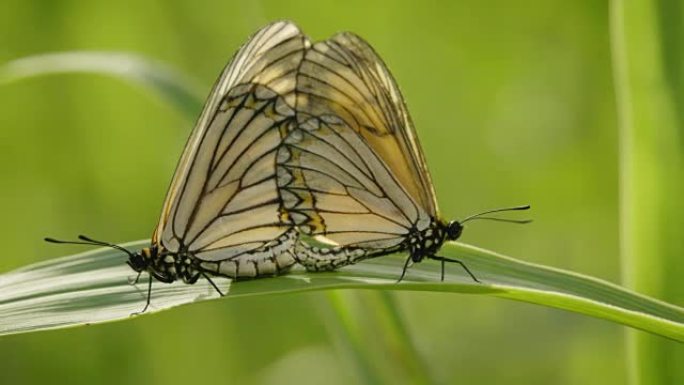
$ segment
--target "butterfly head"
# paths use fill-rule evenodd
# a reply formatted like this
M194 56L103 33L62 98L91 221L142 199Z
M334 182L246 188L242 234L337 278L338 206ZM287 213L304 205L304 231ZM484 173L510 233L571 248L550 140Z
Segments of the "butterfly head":
M451 221L446 225L445 230L445 239L450 240L457 240L461 235L464 227L463 226L459 221L453 220L455 221Z
M147 270L150 265L153 252L151 248L145 248L140 251L135 253L130 253L127 263L133 270L137 272L141 272Z

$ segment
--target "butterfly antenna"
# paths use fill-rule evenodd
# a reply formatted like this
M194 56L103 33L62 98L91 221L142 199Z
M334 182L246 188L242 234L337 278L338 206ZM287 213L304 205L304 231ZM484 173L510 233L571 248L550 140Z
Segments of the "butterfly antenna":
M527 224L533 222L531 219L519 220L505 218L489 217L482 216L480 217L471 218L471 220L489 220L493 221L509 223L518 224Z
M512 220L499 218L489 217L485 217L484 215L501 212L514 211L521 211L530 209L532 207L529 205L524 205L520 206L515 206L511 207L501 208L490 210L469 216L459 222L462 224L468 221L478 219L483 219L514 223L522 224L531 222L531 220Z
M134 254L130 251L118 245L106 242L100 241L95 240L83 235L79 235L78 237L81 241L71 241L59 240L52 238L48 237L44 238L45 242L60 244L75 244L86 245L103 246L112 248L123 252L132 257Z

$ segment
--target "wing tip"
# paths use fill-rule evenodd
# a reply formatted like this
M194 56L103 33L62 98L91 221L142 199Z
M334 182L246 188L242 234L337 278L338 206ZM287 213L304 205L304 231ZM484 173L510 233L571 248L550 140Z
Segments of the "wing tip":
M278 28L282 30L287 30L287 34L300 34L302 33L299 27L292 21L285 19L279 19L272 21L257 31L264 31L274 28L272 29Z

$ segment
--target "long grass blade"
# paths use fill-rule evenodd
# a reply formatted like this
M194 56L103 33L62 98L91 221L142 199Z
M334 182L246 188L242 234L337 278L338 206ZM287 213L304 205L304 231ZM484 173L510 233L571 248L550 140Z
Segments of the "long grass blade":
M456 266L449 266L446 282L440 282L440 264L426 261L411 268L404 281L396 283L405 257L399 255L373 259L332 272L311 273L298 269L280 277L236 282L223 278L213 280L226 295L225 299L259 295L271 295L296 292L351 288L360 289L403 290L488 295L549 306L608 320L679 341L684 341L684 309L629 291L611 283L576 273L523 262L485 250L458 243L448 243L442 249L442 255L462 260L483 283L475 283ZM129 319L144 308L146 298L146 275L135 285L129 283L136 275L125 263L125 254L111 249L99 249L29 266L0 276L0 335L35 331ZM185 304L219 298L216 292L205 279L193 285L177 282L173 284L154 283L152 290L152 304L145 315ZM132 249L143 247L148 242L135 242L125 246Z

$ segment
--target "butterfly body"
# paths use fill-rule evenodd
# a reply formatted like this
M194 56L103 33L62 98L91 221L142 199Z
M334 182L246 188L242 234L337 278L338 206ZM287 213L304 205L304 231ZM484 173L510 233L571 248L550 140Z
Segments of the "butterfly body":
M159 281L165 283L171 283L179 279L186 283L191 284L195 283L201 275L201 271L198 267L198 261L186 252L176 253L171 253L164 249L156 246L151 246L129 256L127 263L131 268L137 272L146 272Z
M412 261L417 263L421 261L426 257L435 255L439 250L446 239L448 234L447 230L449 225L438 219L434 218L430 222L429 227L423 230L412 229L407 238L406 247ZM451 237L450 240L455 240L456 238ZM451 222L455 223L459 222Z
M296 236L294 232L290 231L263 247L242 255L240 259L214 261L204 261L198 258L194 254L183 247L178 251L169 251L160 246L153 246L144 248L138 252L130 254L127 263L135 272L146 272L159 281L165 283L172 283L177 280L181 280L185 283L194 284L203 274L220 275L236 279L269 276L276 276L287 272L296 262L296 258L292 252Z
M463 227L458 221L445 222L437 218L433 218L425 229L413 228L409 230L403 242L393 247L382 248L371 250L362 247L342 246L327 247L316 242L315 238L304 236L300 238L295 248L295 257L298 263L304 266L309 271L329 271L367 259L392 254L405 252L409 254L408 262L418 263L427 258L434 258L446 240L453 241L460 237Z

